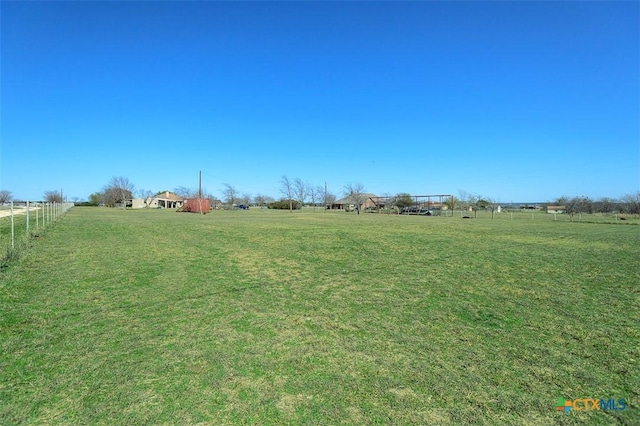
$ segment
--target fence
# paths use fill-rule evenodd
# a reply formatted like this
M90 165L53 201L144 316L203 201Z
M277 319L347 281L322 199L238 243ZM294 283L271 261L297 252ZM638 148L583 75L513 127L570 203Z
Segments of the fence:
M491 211L484 210L472 211L457 209L454 216L459 218L464 217L502 221L527 221L532 223L547 222L563 222L613 224L627 224L640 225L640 216L636 214L610 213L577 213L572 216L566 213L548 213L542 210L502 209L500 212L496 211L492 215Z
M10 259L22 248L28 245L30 239L36 236L64 216L67 210L74 205L73 203L39 202L12 202L7 206L0 206L0 267Z

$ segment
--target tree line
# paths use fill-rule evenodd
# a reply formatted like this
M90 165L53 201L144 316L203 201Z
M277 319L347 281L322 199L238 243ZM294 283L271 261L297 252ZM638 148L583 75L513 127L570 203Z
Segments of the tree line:
M266 208L295 210L305 206L325 206L334 204L339 197L324 185L311 184L299 178L293 178L283 175L279 182L278 190L281 196L277 199L260 193L253 196L248 193L238 191L235 186L229 183L223 183L219 199L208 192L182 186L175 188L172 192L183 198L196 198L201 196L210 200L212 206L224 206L231 207L242 204ZM592 199L586 196L560 196L547 205L563 206L566 214L573 215L583 213L600 213L607 214L617 212L629 214L640 214L640 191L622 196L618 199L607 197ZM79 204L77 196L71 199L78 204L114 207L127 207L127 201L137 197L149 200L165 191L156 192L146 189L136 190L135 185L128 178L121 176L114 176L98 191L89 195L88 201ZM459 189L457 197L451 196L443 202L450 209L486 210L495 213L500 205L498 199L469 193ZM360 183L350 183L342 188L341 194L343 198L354 205L361 206L365 203L367 197L365 187ZM392 205L400 209L412 206L416 201L407 193L381 195L387 205ZM60 203L65 200L62 191L49 190L43 193L43 201ZM10 202L13 198L10 190L0 190L0 205Z
M279 191L282 197L278 199L260 193L253 196L248 193L239 191L234 185L225 182L220 192L220 199L207 191L202 191L187 187L181 186L174 188L172 192L183 198L195 198L200 197L209 199L212 206L224 205L230 207L242 204L268 208L281 209L286 207L291 210L297 209L307 205L315 206L333 204L337 198L335 194L327 190L326 186L313 185L298 178L291 179L283 175L280 181ZM122 207L135 196L140 198L149 199L164 193L165 191L154 192L150 190L142 189L136 190L135 185L126 177L118 176L111 179L100 191L90 194L89 199L86 205L101 205L111 207ZM351 195L356 200L364 193L364 187L360 184L350 184L344 187L344 195Z
M64 198L62 191L56 191L53 190L49 191L45 191L42 199L37 201L42 201L50 203L62 203ZM0 190L0 206L15 200L14 199L12 192L8 190Z

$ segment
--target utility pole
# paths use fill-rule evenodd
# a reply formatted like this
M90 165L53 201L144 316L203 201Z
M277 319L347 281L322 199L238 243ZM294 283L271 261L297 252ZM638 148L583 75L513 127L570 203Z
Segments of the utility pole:
M326 214L327 208L327 184L325 180L324 189L324 211Z

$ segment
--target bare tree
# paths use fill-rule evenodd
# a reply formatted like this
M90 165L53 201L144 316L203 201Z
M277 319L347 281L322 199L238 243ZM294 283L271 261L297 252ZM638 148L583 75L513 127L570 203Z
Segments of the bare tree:
M627 213L634 214L640 214L640 190L638 192L626 195L622 197L622 201L624 208Z
M109 206L114 206L120 203L124 209L126 208L127 200L133 198L133 193L135 186L128 178L121 176L114 176L109 182L104 189L105 199L105 204Z
M452 212L455 210L456 202L457 201L455 197L453 195L448 197L447 198L444 203Z
M197 198L198 196L198 191L199 190L182 186L178 187L174 188L174 193L186 199L189 198Z
M316 186L308 185L308 192L309 198L313 206L313 210L315 211L317 202L319 202L319 197L321 197L323 193L324 189L320 186Z
M323 195L325 206L332 206L335 202L337 200L337 196L333 193L327 190L323 190Z
M383 206L387 214L391 214L392 210L395 211L396 201L397 197L387 192L386 192L382 194L382 200L377 202L379 203L378 207L379 211Z
M239 197L238 202L247 206L249 206L251 203L251 199L252 199L251 195L247 193L244 193Z
M462 211L468 209L470 203L469 202L470 195L469 194L466 190L460 189L458 191L458 198L461 211L461 217L462 215Z
M466 208L468 208L474 212L474 217L477 218L477 215L478 209L484 207L486 204L486 200L484 200L477 194L468 194L466 197L466 203L468 207Z
M261 194L257 194L254 198L254 204L262 209L268 204L270 197Z
M236 204L236 200L238 192L234 186L228 183L223 184L224 188L221 192L223 196L224 200L227 204L228 206L232 206Z
M102 193L102 197L104 205L108 207L115 207L118 202L118 197L117 192L113 189L109 188L105 186L103 189Z
M146 189L141 189L137 191L140 198L144 199L144 208L148 208L154 195L153 191Z
M61 203L62 201L62 195L60 191L56 191L50 190L52 191L45 191L44 196L46 202L53 203L53 202L57 203Z
M300 205L301 209L303 208L307 195L307 184L304 183L300 178L296 178L294 181L294 193L296 198Z
M612 212L616 203L616 201L611 198L607 197L603 197L598 200L598 201L594 203L595 205L594 207L597 212L608 214Z
M359 214L361 208L366 201L365 188L361 183L350 183L344 187L344 191L345 197L355 204L357 213Z
M210 199L214 198L212 194L210 194L206 188L203 188L202 191L202 195L201 193L202 199Z
M0 205L2 205L12 200L12 195L10 191L6 190L0 190Z
M491 213L492 219L494 219L495 214L498 210L500 206L500 201L495 198L486 198L484 199L485 203L485 209L486 209L492 212Z
M565 206L565 213L569 215L572 222L575 214L587 212L590 207L591 201L588 197L584 196L577 196L569 198L570 197L563 196L557 200L557 204Z
M293 209L294 186L293 182L285 175L283 175L280 184L280 192L285 196L289 203L289 209L291 213Z

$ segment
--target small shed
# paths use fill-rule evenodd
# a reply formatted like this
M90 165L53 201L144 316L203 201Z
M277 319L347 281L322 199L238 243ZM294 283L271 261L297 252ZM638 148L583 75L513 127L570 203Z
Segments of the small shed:
M565 213L566 209L566 206L552 205L550 205L546 207L547 213Z
M206 213L210 212L210 200L207 198L192 198L188 199L185 199L182 209L183 212Z

